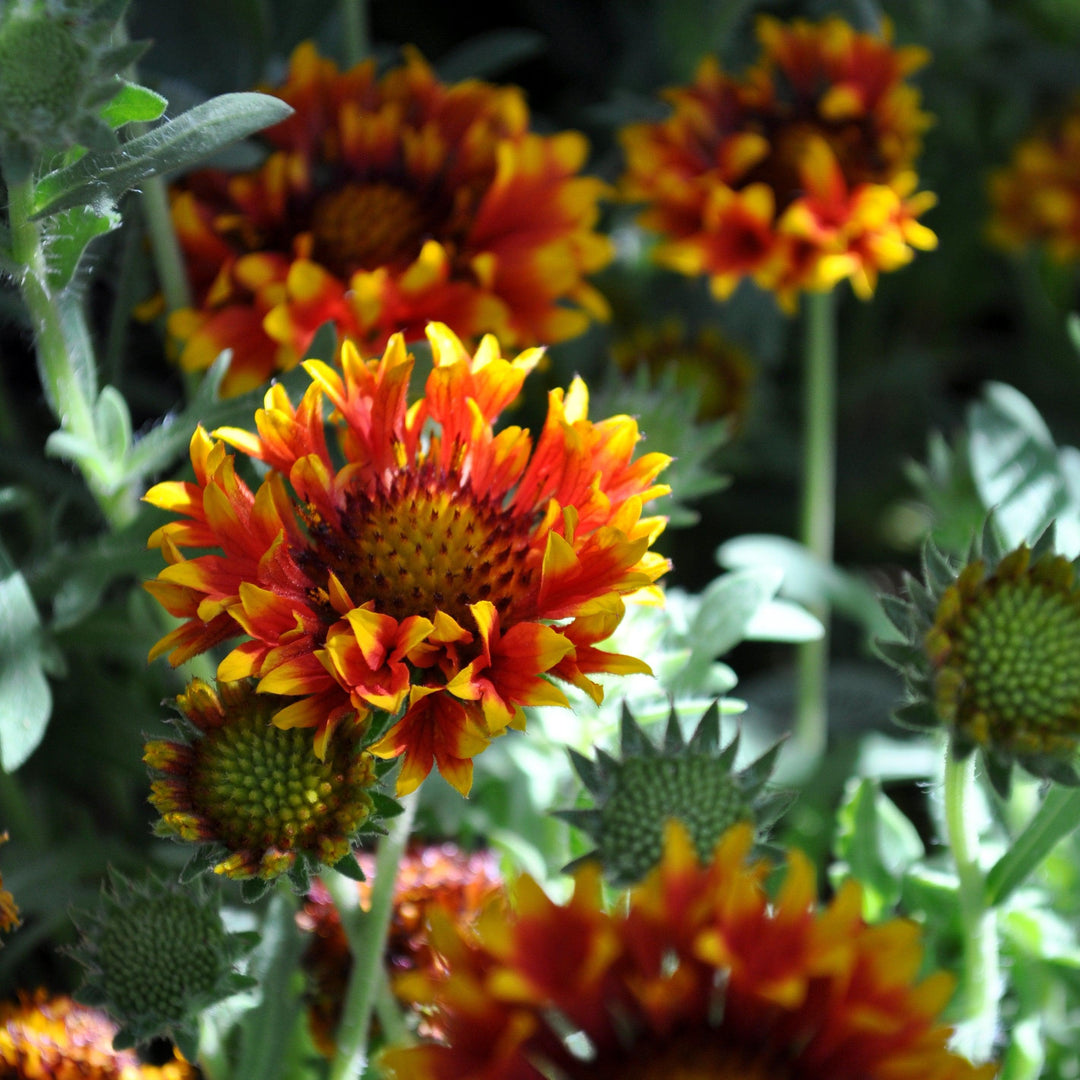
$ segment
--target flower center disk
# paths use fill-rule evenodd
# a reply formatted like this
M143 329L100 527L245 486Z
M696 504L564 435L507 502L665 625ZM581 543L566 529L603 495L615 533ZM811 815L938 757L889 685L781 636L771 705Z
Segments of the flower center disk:
M347 837L358 829L370 813L371 803L365 790L370 780L368 765L343 739L335 743L323 762L314 753L310 732L302 729L283 730L270 723L273 704L231 717L229 723L209 730L195 745L191 779L191 800L197 811L213 824L216 839L229 849L274 848L281 850L317 850L321 836L340 831Z
M487 599L502 614L529 591L534 575L529 540L532 520L508 513L497 501L478 497L469 487L426 467L416 473L396 477L389 489L370 495L359 491L347 494L338 529L309 517L312 548L299 554L299 561L320 583L332 570L353 600L375 600L375 611L402 620L414 614L431 618L441 610L466 627L471 623L469 605Z
M748 1056L730 1045L720 1031L705 1030L700 1032L673 1032L656 1044L634 1047L634 1056L628 1060L605 1062L601 1067L585 1068L581 1074L582 1080L785 1080L787 1073Z
M974 724L974 735L1023 751L1056 751L1061 735L1075 739L1080 733L1080 612L1074 599L1024 579L1000 583L973 605L955 635L954 654L947 665L963 675L966 700L961 704L960 723Z
M429 230L428 216L416 196L395 185L384 182L365 184L350 183L321 197L314 207L311 229L315 259L333 272L346 279L358 270L374 270L382 266L404 268L415 259Z

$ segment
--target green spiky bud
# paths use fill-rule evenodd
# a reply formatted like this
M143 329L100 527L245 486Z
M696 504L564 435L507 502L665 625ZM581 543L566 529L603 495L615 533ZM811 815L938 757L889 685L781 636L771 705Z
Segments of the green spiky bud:
M152 878L138 885L113 871L111 889L104 889L98 912L76 918L84 937L73 953L89 971L78 1000L105 1008L121 1027L114 1044L123 1047L164 1033L176 1039L184 1051L196 1028L199 1013L208 1006L254 983L234 970L234 962L254 944L255 936L227 933L217 907L199 890L184 890Z
M779 749L778 743L746 768L736 771L733 766L739 743L738 734L722 749L719 740L719 710L715 702L701 719L689 742L685 742L675 709L669 715L662 748L656 748L624 705L618 759L599 751L595 763L571 750L571 761L596 803L594 808L557 811L556 815L585 832L596 845L596 849L568 866L567 871L590 859L599 859L611 884L621 888L641 881L662 857L664 824L677 818L686 828L701 860L708 861L721 836L737 822L751 821L763 831L790 801L786 793L762 793Z
M378 762L362 748L363 727L350 719L337 725L319 757L309 729L280 729L271 720L286 699L257 692L252 682L210 684L195 678L177 699L185 741L153 740L146 744L144 758L154 774L150 800L162 815L155 829L161 835L202 845L189 866L191 875L206 870L250 882L244 896L254 900L274 878L288 873L296 890L306 892L311 874L320 865L341 866L344 872L356 872L351 843L362 832L380 831L376 816L391 816L399 806L373 789L391 764Z
M144 43L113 43L123 36L117 25L125 3L66 3L61 0L28 0L24 3L0 5L0 153L7 182L23 180L37 161L76 146L107 150L118 145L117 137L101 111L123 88L122 71L146 49Z
M85 52L68 25L40 11L26 16L15 16L0 27L0 112L5 126L14 131L61 126L79 104Z
M897 713L898 721L923 728L939 727L948 732L955 753L961 757L979 748L992 781L1002 795L1008 792L1012 765L1016 762L1037 776L1075 785L1080 782L1074 760L1080 744L1080 562L1053 553L1051 529L1034 542L1005 553L997 541L992 520L988 522L962 565L956 565L930 544L923 553L923 581L906 580L907 598L887 598L886 611L903 636L903 641L877 643L882 656L905 675L909 700Z

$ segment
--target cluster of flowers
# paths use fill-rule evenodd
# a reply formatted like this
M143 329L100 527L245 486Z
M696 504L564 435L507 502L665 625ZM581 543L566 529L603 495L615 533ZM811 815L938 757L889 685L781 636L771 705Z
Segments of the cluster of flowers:
M568 339L608 309L586 276L611 260L612 244L594 229L605 184L579 174L587 149L579 134L535 135L520 91L473 81L445 87L416 53L379 79L371 62L343 72L301 45L277 94L297 112L266 134L272 151L256 171L194 173L174 192L173 214L198 296L169 320L183 368L198 371L233 349L222 392L237 394L300 362L320 325L331 321L343 342L334 365L306 360L310 384L298 404L272 385L250 431L197 429L189 446L194 479L156 484L146 501L175 516L150 537L168 564L147 588L180 623L152 648L175 665L240 637L218 666L216 687L195 679L177 700L185 741L154 740L145 747L162 833L206 846L205 867L234 878L269 880L307 860L344 867L356 834L377 811L381 761L400 762L396 793L413 792L434 768L466 795L475 757L500 733L524 726L524 706L568 704L555 678L602 699L596 676L648 671L644 660L603 650L631 595L649 598L668 562L651 549L665 522L642 514L669 459L657 452L634 458L640 433L629 416L590 422L585 383L551 391L541 432L496 425L542 356L537 344ZM386 1052L382 1065L398 1080L700 1076L925 1076L933 1080L980 1080L993 1072L952 1053L940 1017L953 987L943 974L918 981L917 929L901 919L867 927L853 882L822 910L806 859L794 852L778 896L765 890L770 864L748 861L753 832L744 822L726 830L712 852L671 826L659 864L615 911L604 903L596 863L582 864L571 901L557 906L525 877L512 914L489 858L441 850L406 861L391 940L396 994L419 1013L428 1044ZM675 271L706 276L721 299L748 277L785 304L848 279L860 295L937 240L917 219L933 202L912 169L928 119L906 78L927 56L834 20L786 25L766 16L757 22L762 60L737 79L707 58L691 86L670 91L671 117L622 132L629 167L619 192L647 206L640 221L663 236L655 257ZM965 696L988 662L968 639L1011 618L1012 593L1067 593L1048 618L1074 654L1075 568L1038 557L1029 576L1027 551L943 579L897 617L909 639L893 658L967 748L1000 749L1037 771L1056 765L1064 714L1012 746L1000 736L1001 693ZM329 1056L351 960L329 897L314 888L305 907L314 1037ZM997 187L1006 237L1074 223L1050 181L1032 204L1021 197L1031 177L1069 176L1051 152L1032 142ZM24 1068L45 1035L60 1047L79 1025L106 1024L68 1001L37 999L10 1010L0 1060ZM414 361L406 344L426 332L433 364L420 397L408 399ZM185 1077L182 1062L150 1072L121 1055L100 1075ZM745 396L746 365L733 363L729 398ZM8 894L0 892L0 927L18 918ZM1062 142L1080 145L1080 119L1065 123ZM1033 692L1045 713L1056 701L1040 684Z
M550 676L575 684L600 700L596 673L647 671L642 661L598 648L621 620L627 593L648 593L668 562L650 549L665 521L641 516L643 503L667 489L654 481L669 459L656 452L632 459L640 435L631 417L589 422L584 383L550 392L548 418L536 440L521 427L492 428L541 355L536 348L507 361L490 335L472 355L446 326L427 327L434 362L423 396L410 407L407 394L414 361L398 334L380 359L367 361L346 341L339 370L313 360L304 365L312 381L298 407L275 385L256 417L258 435L234 428L195 433L190 446L195 481L168 481L151 488L146 500L179 516L150 537L169 563L147 588L182 623L153 647L152 657L167 653L174 665L238 635L245 638L219 664L220 696L206 686L194 687L179 703L196 738L190 746L158 740L146 747L165 833L225 848L216 870L238 877L272 877L293 865L298 846L331 864L347 854L346 836L366 817L376 769L348 762L401 758L397 793L415 790L434 766L464 794L470 789L473 757L508 727L524 727L523 706L568 704ZM238 771L261 775L276 761L289 774L256 794L237 782ZM268 467L256 491L243 480L230 446ZM314 730L306 764L304 747L281 743L297 728ZM271 813L265 800L280 787L289 796Z
M763 58L739 79L725 73L713 58L704 59L691 86L667 91L674 113L664 122L629 126L621 135L629 163L623 193L648 205L640 221L665 237L655 255L662 264L691 276L708 275L714 295L725 299L744 278L751 278L790 308L801 290L825 291L846 278L863 297L871 294L880 271L891 271L909 262L915 250L935 247L936 236L916 219L936 201L932 194L918 191L913 164L930 118L919 109L919 93L903 79L929 59L923 48L890 46L888 25L881 36L859 33L838 17L814 24L799 20L786 25L764 16L756 23Z
M373 60L343 73L306 43L295 50L284 86L264 89L292 105L296 114L264 134L273 150L259 168L249 173L197 172L174 194L173 217L197 294L197 306L173 314L169 329L183 344L179 360L185 370L205 369L226 348L235 350L223 392L239 394L302 360L318 327L328 321L366 353L380 351L395 331L417 339L429 321L443 322L463 338L494 332L506 347L554 343L582 332L591 317L606 315L606 302L583 278L612 258L611 240L594 231L603 182L577 175L588 153L585 138L571 131L545 137L529 131L529 112L520 89L471 81L444 86L416 51L407 51L405 64L377 79Z

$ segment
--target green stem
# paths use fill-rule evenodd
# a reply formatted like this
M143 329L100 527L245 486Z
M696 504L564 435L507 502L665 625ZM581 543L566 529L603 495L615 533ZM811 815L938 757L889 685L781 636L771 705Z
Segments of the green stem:
M169 205L166 185L162 177L158 176L142 181L142 205L151 242L152 255L168 312L192 306L193 301L181 248L173 226Z
M389 830L377 852L369 911L363 913L357 908L355 883L333 872L326 873L323 879L335 902L354 960L337 1035L337 1051L328 1080L357 1080L362 1076L367 1060L371 1021L380 982L384 980L385 947L391 919L397 871L408 841L417 804L417 795L413 794L402 798L403 812L389 823Z
M835 508L836 342L834 293L806 293L805 302L803 393L803 460L800 540L816 558L826 565L832 563ZM797 686L794 746L809 767L816 763L824 752L827 734L828 607L824 602L812 610L826 628L822 639L801 644L797 652Z
M93 410L97 395L97 368L81 298L72 291L55 293L50 286L42 230L32 217L34 193L32 177L8 183L9 217L13 260L21 267L19 285L33 328L40 374L46 398L63 431L85 443L88 448L100 448ZM116 490L109 483L106 475L109 465L102 452L90 454L79 462L87 486L108 523L117 529L133 519L137 508L131 492L123 488Z
M366 59L369 54L369 32L366 0L340 0L340 8L344 31L344 45L347 64L352 66Z
M979 865L978 808L975 804L975 753L958 760L951 745L946 758L944 798L948 840L957 872L964 953L963 1003L957 1033L957 1046L976 1063L990 1060L998 1021L998 1003L1001 989L996 914L986 903L984 877Z
M32 179L9 185L9 215L14 259L24 268L19 284L34 328L39 363L46 397L64 429L77 437L96 443L91 401L94 387L82 387L78 372L92 369L93 357L72 357L64 330L64 321L59 307L48 286L47 266L39 225L31 219L34 193Z
M1032 820L986 876L986 904L991 907L1000 905L1013 893L1042 862L1058 842L1080 825L1080 788L1052 786Z

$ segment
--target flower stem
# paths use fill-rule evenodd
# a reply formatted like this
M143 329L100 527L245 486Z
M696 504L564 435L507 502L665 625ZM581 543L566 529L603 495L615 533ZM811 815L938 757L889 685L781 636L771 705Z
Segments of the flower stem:
M997 1027L1000 980L996 912L986 904L984 877L979 864L978 816L975 805L975 753L970 753L961 761L950 746L946 759L944 798L948 839L958 877L964 953L963 1003L956 1038L956 1047L977 1063L990 1060Z
M367 1059L371 1020L380 984L384 978L385 946L391 919L397 871L411 832L418 796L413 794L401 799L403 812L389 823L389 830L377 853L369 909L365 914L357 908L355 883L333 872L327 873L323 879L335 902L354 960L337 1035L337 1051L328 1080L357 1080L363 1074Z
M1080 788L1052 786L1036 814L1002 857L988 872L986 880L986 904L992 907L1002 904L1045 858L1058 842L1080 825Z
M9 216L14 260L23 268L19 285L34 328L40 371L47 399L63 427L77 437L96 440L91 405L79 374L93 358L71 356L60 310L48 286L46 259L39 226L31 219L34 193L32 179L9 185Z
M169 206L166 185L162 177L152 177L142 182L142 206L151 242L152 255L168 312L192 306L193 301L181 250L172 222Z
M816 558L826 565L832 563L835 507L836 343L834 295L831 291L805 294L803 394L803 460L800 540ZM826 628L822 639L799 644L797 654L797 687L794 747L808 767L816 763L825 749L827 734L828 605L823 601L812 610Z
M57 292L50 286L44 241L39 225L33 219L34 190L32 178L11 181L8 186L8 210L13 259L21 268L18 284L33 327L40 376L47 400L63 431L91 448L99 448L100 443L93 412L98 390L96 361L80 297L71 291ZM105 519L116 529L133 519L136 507L130 491L113 489L102 475L114 462L105 461L103 452L80 460L83 476Z
M339 0L344 32L344 44L347 63L352 66L366 59L370 49L367 7L366 0Z

